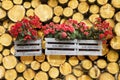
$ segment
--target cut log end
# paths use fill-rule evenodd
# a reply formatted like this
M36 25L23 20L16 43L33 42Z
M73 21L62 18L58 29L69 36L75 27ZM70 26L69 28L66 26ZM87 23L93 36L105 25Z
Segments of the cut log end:
M48 62L45 62L41 63L41 70L46 72L49 71L50 68L50 64Z
M59 72L58 68L52 67L49 71L48 73L51 78L57 78L59 76Z
M6 11L1 8L0 9L0 19L1 19L5 18L7 14L6 15Z
M92 66L92 62L90 60L86 59L81 62L83 68L87 70L89 70Z
M116 35L119 36L120 36L120 30L119 32L120 28L120 23L117 23L115 26L114 30Z
M60 66L60 73L64 75L67 75L71 73L72 72L72 68L70 64L66 62L61 65Z
M100 14L102 18L112 18L114 16L115 10L110 4L107 4L103 5L100 9Z
M107 60L111 62L116 62L119 58L118 52L117 52L114 50L110 50L107 55Z
M57 17L58 16L62 15L63 11L63 8L60 6L56 6L54 9L54 13Z
M72 16L73 12L73 9L69 7L67 7L63 10L63 14L65 17L69 17Z
M84 18L84 17L81 13L77 12L78 13L74 13L72 17L72 19L78 21L79 24Z
M11 70L7 70L5 73L5 79L8 80L15 80L17 77L17 71L16 73L15 69L9 69Z
M102 73L100 76L100 79L98 80L115 80L114 76L109 73L105 72L106 73Z
M8 12L8 15L9 19L15 22L19 21L24 18L25 14L25 8L21 5L15 5L15 6L11 8Z
M106 68L107 64L107 63L104 59L100 59L98 60L97 61L97 66L101 69L102 69Z
M9 55L10 56L5 56L3 59L3 66L7 69L11 69L15 67L17 63L17 60L15 56Z
M47 73L46 73L42 71L41 71L37 73L36 74L34 78L36 80L48 80L48 76Z
M66 58L66 56L62 55L50 55L46 57L48 58L47 59L51 66L59 66L65 62Z
M29 68L23 72L23 77L27 80L32 80L34 78L35 74L35 72L31 69Z
M120 37L118 36L116 36L112 38L110 42L111 47L114 49L119 50L120 48Z
M26 69L26 65L20 62L16 65L16 71L19 73L21 73L25 71Z
M5 0L3 1L2 2L2 8L6 10L8 10L12 8L13 6L13 2L9 0Z
M88 3L83 1L84 2L81 2L78 6L78 11L83 14L87 13L89 9L89 7Z
M36 8L35 9L35 14L39 17L42 22L44 22L50 20L53 16L53 12L52 8L47 5L43 4L45 5L40 5Z

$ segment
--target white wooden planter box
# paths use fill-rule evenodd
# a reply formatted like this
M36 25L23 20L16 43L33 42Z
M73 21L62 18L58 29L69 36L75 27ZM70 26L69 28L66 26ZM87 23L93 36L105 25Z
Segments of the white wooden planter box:
M39 40L32 40L24 42L19 41L15 41L14 43L15 47L15 56L33 56L40 55L42 52L41 43L41 39L37 39Z
M46 42L46 46L45 53L47 55L102 55L102 41L96 40L76 40L78 39L66 41L59 41L54 39L56 38L45 38Z
M76 54L76 42L78 41L74 40L69 41L71 40L67 41L59 41L54 39L56 38L45 38L46 42L46 45L45 54L50 55L71 55Z
M102 41L100 40L77 40L77 54L80 55L97 55L102 56Z

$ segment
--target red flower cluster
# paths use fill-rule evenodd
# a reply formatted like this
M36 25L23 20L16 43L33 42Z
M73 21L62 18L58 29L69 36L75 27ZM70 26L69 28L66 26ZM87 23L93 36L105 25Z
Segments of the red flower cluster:
M55 37L57 39L72 39L74 38L70 36L74 34L77 21L71 20L72 19L68 20L64 23L62 24L56 24L52 22L49 24L45 24L47 25L43 26L43 29L42 27L45 37ZM74 24L74 25L73 26L73 24Z
M16 24L12 26L10 30L11 35L17 39L18 40L22 41L25 40L23 41L29 40L33 40L37 39L37 32L36 28L41 29L42 28L42 24L39 20L39 18L35 15L36 16L31 16L28 18L24 18L20 21L19 21L16 23L14 23Z
M88 26L83 22L78 23L77 21L70 19L61 24L56 24L52 22L50 24L46 24L46 25L42 27L45 37L50 37L58 39L62 40L61 39L65 40L65 39L69 40L70 39L85 39L100 40L98 39L103 40L107 40L111 38L112 38L113 34L112 32L112 28L110 27L109 23L108 23L104 21L103 22L101 18L97 18L97 19L91 28Z
M99 39L104 39L105 40L109 39L113 37L112 28L109 24L108 22L104 21L101 20L101 18L97 18L96 22L94 24L96 28L97 29L102 32L101 33L100 35L99 33Z

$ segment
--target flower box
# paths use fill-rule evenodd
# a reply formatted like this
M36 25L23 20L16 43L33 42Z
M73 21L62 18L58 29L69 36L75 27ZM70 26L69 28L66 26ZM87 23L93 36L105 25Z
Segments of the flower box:
M76 44L77 40L73 40L65 41L61 40L63 41L55 40L55 38L45 38L46 42L46 46L45 53L47 55L76 55Z
M15 56L33 56L40 55L42 52L41 43L41 39L39 39L37 40L22 41L16 41L14 42L15 48Z
M97 55L102 56L102 41L100 40L77 40L77 54L80 55L95 55L93 56Z
M102 55L102 41L96 40L76 40L78 39L72 40L67 40L65 41L61 40L63 41L55 40L55 38L45 38L46 42L46 46L45 53L47 55Z

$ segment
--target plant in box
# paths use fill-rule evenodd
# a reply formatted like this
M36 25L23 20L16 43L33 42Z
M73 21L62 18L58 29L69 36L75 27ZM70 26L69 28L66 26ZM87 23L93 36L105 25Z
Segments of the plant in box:
M15 38L16 38L16 40L20 41L35 40L38 38L37 29L41 29L42 28L42 24L37 16L35 15L36 16L31 16L28 18L23 18L20 22L19 20L16 24L15 22L15 25L12 26L10 30L10 34Z
M77 33L77 39L82 40L102 40L104 42L108 41L107 40L112 38L113 37L112 28L109 24L110 23L105 22L107 21L102 21L102 19L100 18L96 18L96 20L93 25L93 27L85 26L87 25L83 22L80 22L77 31L76 29Z
M78 25L77 21L69 19L70 20L68 20L64 23L60 24L56 24L52 22L49 24L45 24L47 25L43 26L43 30L45 37L50 38L54 38L58 40L72 40L76 39L76 30L74 29L76 29Z
M39 19L36 15L32 16L28 17L30 18L24 18L20 21L16 22L11 28L10 30L10 34L15 38L16 38L15 43L14 41L16 52L17 53L16 56L23 55L34 55L34 53L38 53L37 54L41 52L41 38L40 40L37 33L37 29L41 29L42 28L42 24ZM22 54L19 54L20 53Z
M91 52L96 54L91 54L92 55L101 55L102 45L101 41L99 43L99 40L102 40L104 42L105 42L109 39L112 38L113 34L112 33L112 28L108 25L110 24L106 22L101 20L101 18L97 18L95 22L91 28L88 26L83 22L77 23L77 21L70 19L63 23L64 24L58 24L60 25L52 23L51 23L44 26L43 29L45 36L47 44L46 45L47 49L46 50L46 54L55 53L59 54L64 53L64 55L73 55L73 53L75 54L80 53L78 54L83 53L85 55L89 55L90 53L90 51L93 51ZM107 35L107 39L106 37ZM63 51L64 50L66 51ZM76 50L78 51L75 51Z

